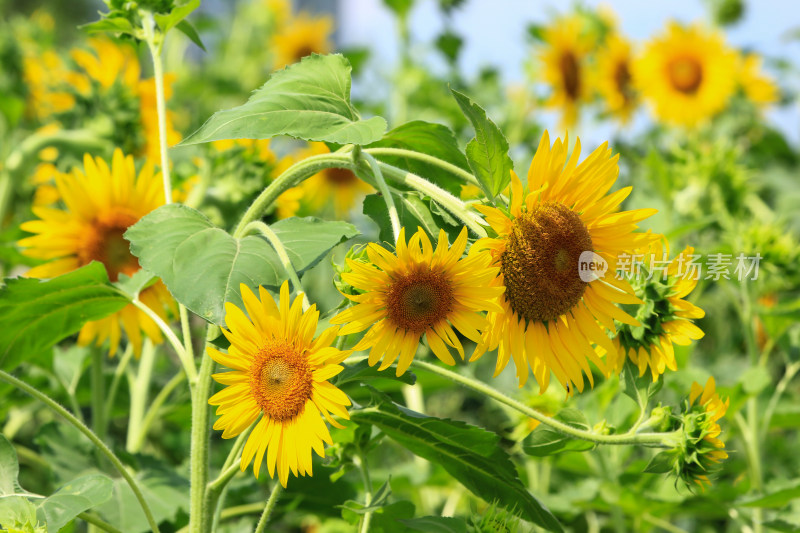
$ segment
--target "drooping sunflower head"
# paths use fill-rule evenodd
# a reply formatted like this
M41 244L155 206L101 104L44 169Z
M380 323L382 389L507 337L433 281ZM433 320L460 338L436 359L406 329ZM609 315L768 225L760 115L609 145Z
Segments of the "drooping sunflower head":
M489 324L471 360L477 359L488 350L498 350L496 374L503 370L513 356L520 385L526 382L530 367L543 392L548 388L551 370L567 390L584 390L583 373L593 383L589 359L605 374L609 370L593 349L594 344L608 348L613 346L605 330L615 331L614 320L638 326L635 319L617 307L615 303L641 303L628 282L603 275L616 269L616 257L621 253L649 243L653 236L635 232L636 224L656 211L649 209L619 212L617 207L631 193L631 186L607 195L618 175L617 156L611 157L611 150L604 144L579 165L580 140L568 158L567 143L557 139L552 147L546 131L529 168L527 193L517 175L512 174L509 211L487 206L476 206L486 219L497 236L479 240L472 248L488 250L501 273L491 284L506 288L498 302L503 311L490 310L487 316Z
M702 489L710 485L709 474L719 469L719 463L728 457L724 442L720 439L721 429L718 422L726 413L729 406L729 398L723 401L717 392L714 378L710 376L704 387L696 382L692 384L690 394L683 406L683 442L674 465L677 476L688 485L695 484Z
M329 16L314 17L304 11L287 21L285 25L273 36L273 46L275 50L275 69L279 69L296 62L312 53L323 54L329 53L332 49L332 45L330 41L330 36L333 30L333 19Z
M592 39L588 36L582 20L578 17L559 18L544 32L544 47L540 54L540 59L544 67L544 77L551 90L551 95L547 105L561 110L564 124L568 126L573 124L577 119L580 104L586 99L589 93L586 77L586 59L591 48Z
M638 104L638 97L633 85L631 70L633 57L630 43L618 34L614 33L608 36L604 44L598 52L595 74L595 85L604 102L607 112L625 124Z
M645 100L649 102L659 120L674 124L691 126L711 117L726 107L735 89L736 77L736 55L725 43L721 35L704 30L697 26L684 27L672 21L663 35L656 37L647 44L643 54L635 61L633 70L634 82Z
M774 81L762 72L762 58L754 53L739 55L737 63L737 77L738 83L748 100L759 107L765 107L778 101L780 97L780 92Z
M223 429L223 439L237 436L258 420L246 441L240 465L243 472L252 461L256 478L266 453L268 471L271 478L277 472L280 483L286 487L290 471L294 476L312 474L312 450L324 458L324 443L333 444L325 420L335 427L342 427L331 415L349 419L346 407L352 404L344 393L327 381L343 370L340 364L352 352L339 350L330 346L338 331L337 327L330 327L314 339L319 313L314 305L303 312L301 295L291 301L287 282L283 282L278 305L262 286L257 297L245 284L240 287L245 311L228 302L225 317L228 329L221 330L230 343L227 353L208 347L208 355L232 371L213 374L214 379L225 387L209 399L209 403L216 406L219 417L213 429Z
M304 200L310 210L316 212L323 210L332 200L335 217L340 218L346 216L355 205L367 194L374 192L373 188L355 175L351 170L340 168L327 168L304 181L301 187L304 192ZM302 159L309 156L329 153L330 151L325 143L317 142L310 142L307 150L303 150L297 159Z
M124 155L120 149L114 151L111 167L102 159L85 155L83 169L75 168L70 175L56 172L54 179L58 198L63 203L61 207L33 206L32 211L39 219L23 223L20 228L36 235L18 241L26 256L49 261L31 269L26 275L31 277L48 278L66 273L94 261L99 261L104 264L111 280L116 282L122 274L130 276L139 270L138 260L130 252L129 243L124 238L125 231L143 216L164 203L161 175L155 173L152 164L145 163L137 176L133 157ZM96 338L98 345L108 338L111 342L111 355L116 351L122 324L138 355L140 349L142 329L155 342L161 342L161 334L155 323L141 311L131 305L101 321L87 323L81 331L79 342L85 344ZM158 283L142 291L140 299L166 319L165 306L169 307L171 300L163 284Z
M338 334L345 335L370 329L353 349L369 351L369 364L374 365L383 358L379 371L386 369L399 357L396 373L401 376L412 362L423 334L429 347L440 360L451 365L456 364L449 348L456 349L463 359L464 349L453 328L475 342L479 341L486 322L480 312L490 309L500 310L494 300L503 292L503 287L487 287L499 270L489 265L491 259L488 254L470 251L466 258L462 258L467 244L467 229L463 229L453 245L449 247L446 233L441 229L435 250L426 233L421 228L406 242L405 229L401 230L394 254L374 242L367 247L368 262L346 260L351 271L342 274L342 279L356 290L357 294L343 294L357 304L343 311L330 321L335 324L346 324Z
M703 337L703 333L692 321L706 315L702 309L684 300L696 287L699 274L692 247L688 247L670 261L666 247L654 242L643 254L629 254L624 260L627 278L634 288L636 295L645 303L629 310L641 325L617 324L618 331L614 341L617 351L608 355L608 362L615 372L621 371L627 356L638 368L641 377L649 368L654 381L668 368L677 371L673 344L686 345Z

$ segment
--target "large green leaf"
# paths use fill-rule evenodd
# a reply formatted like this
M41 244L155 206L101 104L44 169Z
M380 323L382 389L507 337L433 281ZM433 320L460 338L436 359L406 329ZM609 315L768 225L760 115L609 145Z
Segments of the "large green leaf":
M412 385L416 382L416 375L410 371L405 372L402 376L396 376L394 372L379 371L377 366L369 366L368 360L363 360L356 363L343 365L345 369L335 377L335 386L340 387L351 382L360 383L377 379L386 379L399 381L407 384Z
M621 391L636 402L640 409L645 410L649 402L658 392L663 387L663 380L661 377L654 382L648 373L640 377L637 366L630 359L626 359L622 373L620 377Z
M101 319L125 307L130 302L123 293L111 285L104 266L98 262L93 262L72 272L46 281L22 278L8 279L7 284L0 292L0 322L3 326L0 330L0 366L8 372L24 359L38 354L64 338L77 332L88 321Z
M414 151L438 158L468 172L470 168L466 158L460 149L453 133L448 127L438 124L421 121L412 121L393 129L385 134L381 140L371 144L366 148L396 148ZM438 166L427 163L415 158L392 155L379 155L377 159L406 170L423 177L456 195L461 193L461 185L466 183L450 172Z
M417 531L427 533L467 533L467 524L463 519L453 517L428 516L405 520L400 520L400 522L413 531Z
M508 154L509 146L507 140L499 129L487 116L485 111L465 95L455 90L451 89L453 95L465 116L472 123L476 136L467 145L466 154L470 167L487 196L492 199L503 191L510 181L513 164Z
M317 264L321 258L325 256L329 250L342 242L358 235L359 231L351 224L341 221L327 221L312 217L297 218L291 217L277 222L270 226L286 249L292 265L297 272L301 273Z
M184 205L172 204L158 208L141 219L126 232L125 236L131 243L131 252L138 258L142 266L161 278L175 298L189 309L210 322L222 325L224 321L224 303L229 301L242 308L240 289L241 282L252 288L259 286L277 287L288 277L275 251L266 240L256 235L236 239L221 229L216 227L201 213ZM301 273L314 264L335 245L357 233L352 225L340 222L324 222L311 218L301 219L289 219L273 226L286 248L295 269Z
M566 451L584 451L594 447L593 443L578 439L574 439L545 425L541 425L524 440L522 448L527 454L539 457ZM591 429L583 414L575 409L564 409L557 414L556 419L562 421L568 425L585 431Z
M401 445L417 455L440 465L474 494L489 502L497 501L506 508L513 509L526 519L552 531L562 531L561 526L554 516L523 486L508 455L499 445L499 435L462 422L432 417L413 412L384 399L377 406L351 412L351 419L358 424L372 423Z
M758 497L745 499L738 502L738 505L748 507L773 508L783 507L789 503L800 498L800 478L788 481L774 482L768 485L765 489L766 494Z
M80 513L106 502L111 497L113 485L112 479L100 474L91 474L74 480L66 484L53 494L37 505L37 515L41 521L46 522L49 531L57 531L71 521Z
M341 55L312 55L276 73L241 106L217 112L196 131L185 139L180 145L194 144L216 140L241 138L264 139L280 135L286 135L306 140L323 141L341 144L369 144L381 138L386 129L386 121L378 116L362 121L350 101L351 69L349 62Z

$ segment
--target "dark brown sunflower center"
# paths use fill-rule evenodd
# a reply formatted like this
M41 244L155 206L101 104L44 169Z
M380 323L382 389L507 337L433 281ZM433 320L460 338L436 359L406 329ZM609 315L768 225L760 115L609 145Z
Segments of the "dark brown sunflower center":
M631 76L627 61L620 61L617 65L614 74L614 80L618 91L627 102L631 99L632 95L631 80Z
M702 84L703 78L703 73L702 66L696 59L689 57L681 57L674 60L669 64L668 69L670 79L674 87L679 91L688 94L692 94L696 92Z
M579 262L582 252L593 250L591 236L578 215L563 204L556 202L549 202L540 205L530 212L525 212L515 219L507 240L506 249L501 256L501 270L504 276L506 289L505 296L513 310L528 321L544 322L554 320L578 303L584 293L587 283L581 280L579 274Z
M387 315L392 324L399 328L418 333L422 332L440 320L447 317L451 310L454 297L451 283L445 276L439 273L427 271L417 271L394 279L386 298Z
M289 420L302 413L307 401L311 398L313 379L312 371L305 355L283 341L274 341L262 347L256 354L250 368L250 387L252 396L265 414L278 422Z
M358 179L354 173L348 169L334 168L330 168L325 171L325 175L328 181L335 186L347 186L357 181Z
M580 73L578 61L576 57L573 53L568 51L562 54L559 60L559 66L562 76L564 89L567 95L570 99L575 100L579 97L580 87Z
M296 62L305 57L309 55L318 51L308 44L304 44L297 48L294 53L294 58Z
M126 213L115 213L109 217L93 222L92 231L87 233L84 237L81 248L78 253L79 258L82 264L87 264L93 260L101 261L106 267L111 281L117 281L120 273L131 275L138 271L140 267L137 258L130 253L130 243L123 236L126 230L139 219Z

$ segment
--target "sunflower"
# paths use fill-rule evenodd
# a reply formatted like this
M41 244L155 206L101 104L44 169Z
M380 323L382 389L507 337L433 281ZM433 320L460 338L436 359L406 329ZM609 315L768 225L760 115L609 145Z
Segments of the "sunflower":
M488 325L471 359L476 360L488 350L499 349L495 375L499 374L513 356L520 388L526 383L530 366L542 392L548 388L551 370L569 392L572 385L582 392L584 387L583 372L593 384L588 358L607 376L608 369L592 347L593 342L611 351L613 345L605 330L615 331L614 320L631 325L639 325L635 319L617 307L613 303L641 303L628 282L601 275L600 264L612 272L616 270L618 254L644 246L653 239L652 235L634 232L636 223L656 213L655 208L618 212L617 207L631 192L631 186L606 195L618 176L618 155L612 157L606 142L579 165L580 140L568 159L567 150L568 142L557 139L551 149L549 134L545 131L528 172L528 194L516 174L512 174L510 207L508 211L495 207L476 206L498 236L477 240L472 249L488 249L501 274L490 283L494 287L506 287L499 303L503 310L489 310ZM581 270L588 264L599 266L597 276Z
M588 89L586 81L586 60L592 45L592 39L585 33L581 19L577 17L560 18L551 26L546 29L543 38L546 46L539 56L544 66L544 79L551 86L552 93L546 105L562 110L562 121L566 127L576 123L580 104L588 97Z
M726 107L735 89L736 77L736 54L726 45L722 36L713 32L707 32L696 26L687 27L671 22L664 35L655 38L647 45L643 54L634 63L634 83L644 97L651 105L657 117L662 121L682 125L694 125L714 115Z
M691 264L694 248L688 247L670 262L665 261L668 255L659 243L654 243L644 255L642 267L638 272L631 272L628 277L635 289L635 293L645 304L631 311L641 325L618 324L617 336L613 340L616 350L609 355L609 365L616 374L622 370L626 356L638 367L641 377L649 367L654 381L667 369L677 370L673 345L689 345L691 341L701 339L704 334L691 320L704 317L705 313L702 309L683 299L693 291L697 284L698 273Z
M746 97L757 106L762 107L775 103L779 100L779 91L773 80L763 74L761 70L762 58L756 54L743 54L739 56L737 67L737 76L738 82Z
M367 194L374 192L373 188L359 178L350 169L334 168L327 168L302 182L301 187L304 192L304 198L308 208L313 212L320 212L332 200L336 218L342 218ZM325 143L319 142L310 142L308 149L297 155L298 160L314 155L329 153L330 151Z
M718 468L718 464L728 457L724 442L720 439L721 429L718 422L726 413L729 406L730 399L722 400L716 390L714 377L709 377L705 386L693 382L685 409L684 417L688 419L695 419L690 423L684 422L684 453L680 455L676 465L677 475L688 483L693 482L703 488L711 484L708 473Z
M323 441L332 444L329 431L322 417L335 427L342 427L330 414L349 419L346 407L352 403L343 392L327 381L344 369L339 365L351 352L329 346L337 335L338 327L330 327L314 340L319 314L315 305L302 312L302 299L299 295L291 303L288 285L285 281L280 290L280 299L278 307L267 291L260 286L258 298L244 283L240 287L245 309L249 317L238 307L227 301L225 319L229 330L221 329L230 343L227 354L210 347L208 353L212 359L233 371L213 374L215 381L227 386L209 399L209 404L218 406L216 413L221 416L212 427L223 430L222 438L231 438L239 434L260 418L245 444L240 464L243 472L254 459L254 472L257 479L266 452L269 475L273 478L276 467L281 485L286 487L290 470L295 475L312 475L312 448L319 456L324 457Z
M333 49L330 40L330 36L333 30L333 19L329 16L313 17L305 12L301 12L295 17L289 20L273 38L273 47L275 51L275 69L279 69L296 62L312 53L327 54Z
M498 269L489 265L491 259L488 254L471 252L462 260L467 242L466 227L448 250L447 234L441 229L435 251L426 233L421 228L406 242L404 227L400 232L394 254L374 242L367 247L367 256L372 264L348 259L347 263L352 271L343 273L342 279L363 294L342 294L358 304L341 312L330 321L335 324L346 324L338 334L345 335L370 329L355 347L356 351L370 349L368 362L371 366L384 359L378 370L385 370L399 357L395 374L402 375L413 361L421 336L425 336L428 346L441 361L449 365L456 364L448 346L464 357L464 349L452 327L473 341L479 341L486 321L479 313L490 309L501 311L495 300L503 291L503 287L488 287L489 282L497 275Z
M35 278L49 278L69 272L95 260L104 263L111 281L117 281L120 275L132 275L140 269L138 261L129 251L129 243L122 237L126 230L146 214L165 203L160 174L155 174L151 164L145 163L137 177L132 156L124 156L118 148L113 155L111 167L102 159L85 155L83 170L75 168L71 174L56 173L54 178L58 196L65 208L38 206L32 207L33 213L40 219L23 223L20 228L36 235L18 241L26 256L49 261L29 270L26 275ZM78 338L79 344L86 345L94 339L99 346L108 339L110 343L110 355L116 354L122 326L137 355L141 352L142 330L155 344L162 341L161 333L153 320L132 304L105 319L86 323L81 330ZM166 310L175 306L165 286L159 282L142 291L138 298L166 321Z
M637 105L638 100L632 84L631 73L632 52L630 43L626 39L615 33L607 37L604 46L598 51L595 75L597 89L604 101L607 112L624 123L628 122Z

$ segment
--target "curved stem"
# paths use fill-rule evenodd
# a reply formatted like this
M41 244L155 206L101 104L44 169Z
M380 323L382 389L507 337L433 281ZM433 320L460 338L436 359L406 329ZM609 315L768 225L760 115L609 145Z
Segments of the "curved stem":
M104 356L103 352L97 347L91 348L91 379L92 397L91 401L92 411L92 425L95 432L100 440L105 440L106 433L105 400Z
M205 493L204 507L207 509L215 509L211 521L211 531L216 531L229 482L240 470L240 465L236 464L235 460L239 454L253 426L252 424L251 427L239 434L226 459L217 478L208 483Z
M154 364L155 364L155 347L150 339L146 338L139 362L137 371L130 394L130 408L127 438L126 441L126 450L130 453L135 453L141 450L136 442L142 442L138 438L145 413Z
M276 199L284 192L309 177L326 168L344 168L355 171L356 166L348 153L327 153L309 157L296 163L290 167L279 176L268 186L262 192L247 209L233 234L234 238L241 238L245 233L245 229L249 223L262 217Z
M620 445L635 444L651 447L671 448L676 445L681 434L682 430L665 433L647 433L633 434L629 432L617 435L606 435L578 429L553 418L547 416L507 396L501 392L481 382L433 364L415 359L412 365L429 371L450 379L504 404L535 420L571 437L600 444Z
M762 417L762 433L764 439L766 435L768 433L771 421L781 396L784 392L793 378L800 370L800 362L796 362L786 367L784 375L778 383L770 399Z
M133 356L133 345L129 343L115 370L110 387L105 399L105 417L107 421L110 420L113 407L120 380Z
M90 429L67 410L48 396L4 371L0 370L0 380L7 382L37 399L64 418L88 438L109 460L125 480L131 488L144 513L150 527L154 533L159 533L158 525L155 521L151 511L137 483L125 467L117 457Z
M363 153L368 153L375 156L389 156L404 157L410 159L415 159L436 166L453 174L469 184L478 185L479 183L476 177L471 173L453 164L425 153L397 148L375 148L365 149Z
M182 383L186 376L184 372L177 372L170 380L159 392L148 409L142 421L141 426L135 438L134 446L136 450L140 450L143 444L150 427L157 417L161 408L175 388Z
M156 25L153 14L149 11L141 10L143 32L153 63L155 86L159 141L163 187L165 195L165 203L169 205L172 201L170 170L167 150L166 127L166 112L165 93L163 81L163 65L161 56L163 40L163 35L156 35Z
M171 328L164 321L158 314L137 298L134 298L131 303L144 312L147 316L153 320L165 336L177 354L191 383L197 380L197 371L193 360L189 359L189 356L185 350L183 344Z
M116 528L112 525L104 521L95 515L91 513L86 512L82 512L77 515L77 517L86 522L95 526L104 531L111 533L123 533Z
M259 220L249 222L245 228L244 233L247 234L251 231L257 231L266 238L275 250L292 284L295 291L302 294L303 302L303 310L310 308L310 303L305 292L302 287L299 277L293 266L286 250L279 238L269 226Z
M278 497L282 490L282 485L278 482L276 482L270 495L260 519L255 530L255 533L263 533L268 522L269 518L273 511L278 499Z
M415 189L431 198L460 220L478 237L486 237L486 231L481 225L482 219L475 213L462 201L445 190L414 174L385 163L378 163L386 175L404 185Z
M359 156L363 157L368 162L373 174L376 183L386 205L388 213L391 222L395 243L399 240L401 225L397 209L392 195L388 187L385 182L380 166L373 156L357 147L352 156L357 160Z

